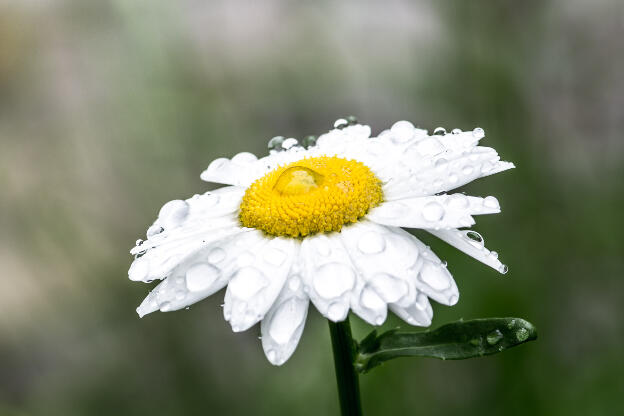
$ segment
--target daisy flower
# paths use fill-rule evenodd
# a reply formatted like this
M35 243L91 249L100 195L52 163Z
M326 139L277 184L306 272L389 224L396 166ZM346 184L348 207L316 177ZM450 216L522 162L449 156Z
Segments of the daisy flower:
M151 312L180 310L226 287L223 314L235 332L244 331L261 321L262 346L270 363L280 366L292 355L302 334L310 300L321 314L333 322L345 321L350 310L372 325L380 325L386 320L388 308L410 325L429 326L433 314L429 299L449 306L458 302L459 291L445 264L430 249L403 228L421 228L504 274L507 270L494 251L487 250L479 233L462 229L474 225L473 215L498 213L501 209L495 196L477 197L447 192L476 179L515 167L501 160L494 149L477 145L485 133L479 128L470 131L435 129L432 135L403 120L372 138L370 127L340 119L332 130L315 140L309 136L301 146L296 139L272 138L269 155L259 158L248 152L214 160L201 175L202 180L228 185L185 200L172 200L162 207L144 242L140 239L130 253L136 256L129 270L130 280L147 282L162 280L136 310L141 317Z

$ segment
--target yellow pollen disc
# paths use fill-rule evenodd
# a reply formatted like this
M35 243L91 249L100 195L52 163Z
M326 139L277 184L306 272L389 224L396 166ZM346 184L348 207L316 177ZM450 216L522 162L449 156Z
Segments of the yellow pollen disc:
M336 157L321 156L301 160L275 169L253 183L246 191L241 203L239 217L243 226L260 229L271 235L297 237L322 232L340 231L344 224L353 223L382 201L381 182L368 167L360 162Z

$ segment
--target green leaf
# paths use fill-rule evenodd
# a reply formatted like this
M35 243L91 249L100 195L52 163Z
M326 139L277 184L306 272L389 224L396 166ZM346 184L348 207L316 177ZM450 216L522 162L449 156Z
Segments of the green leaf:
M374 330L359 344L354 365L359 372L364 374L385 361L400 357L411 356L458 360L494 354L537 338L537 330L532 324L525 320L518 318L487 318L465 321L461 320L444 325L434 330L414 333L391 330L380 335Z

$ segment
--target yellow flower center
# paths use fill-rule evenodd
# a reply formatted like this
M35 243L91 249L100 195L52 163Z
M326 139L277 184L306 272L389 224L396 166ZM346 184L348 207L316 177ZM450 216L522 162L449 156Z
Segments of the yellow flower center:
M344 224L353 223L382 201L381 182L368 167L360 162L336 157L321 156L301 160L273 170L254 182L246 191L241 203L239 217L243 226L260 229L271 235L297 237L322 232L340 231Z

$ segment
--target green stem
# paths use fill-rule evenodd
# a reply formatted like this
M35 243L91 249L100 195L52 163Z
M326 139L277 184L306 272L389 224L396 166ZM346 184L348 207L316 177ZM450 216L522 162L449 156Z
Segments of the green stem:
M354 367L355 349L355 345L351 333L349 318L347 317L345 321L336 323L329 321L329 325L332 343L341 412L343 416L361 416L362 412L358 379L358 375Z

